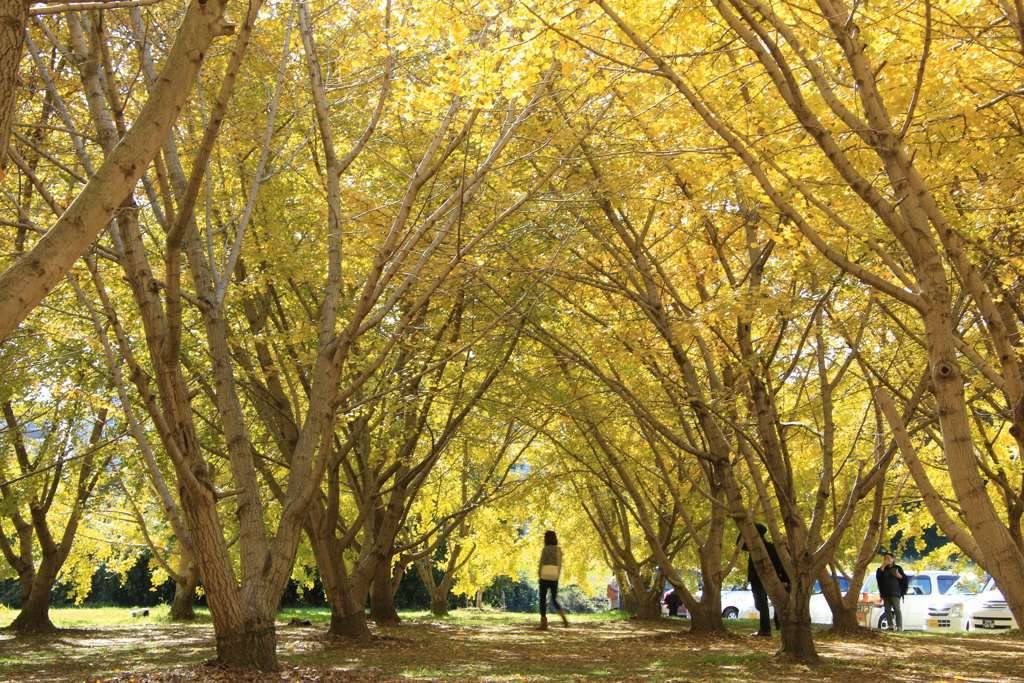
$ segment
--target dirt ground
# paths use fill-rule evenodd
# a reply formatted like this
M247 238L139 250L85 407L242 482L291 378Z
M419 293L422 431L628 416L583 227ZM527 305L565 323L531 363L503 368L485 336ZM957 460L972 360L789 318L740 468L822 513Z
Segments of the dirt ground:
M731 635L702 639L687 634L685 620L648 625L632 621L575 620L571 627L538 632L525 614L408 622L396 627L376 629L373 643L361 644L328 639L323 625L301 627L281 623L278 632L281 671L273 674L234 671L209 664L215 652L212 629L207 625L188 626L153 624L86 630L66 630L51 636L17 636L0 630L0 681L41 681L127 683L181 683L203 681L226 683L266 683L284 681L350 682L357 683L452 681L482 683L565 681L575 683L701 681L763 683L768 681L881 682L968 681L978 683L1024 682L1024 641L1019 634L895 634L872 632L841 636L818 633L815 641L822 661L811 666L774 661L779 639L751 638L748 624L734 621Z

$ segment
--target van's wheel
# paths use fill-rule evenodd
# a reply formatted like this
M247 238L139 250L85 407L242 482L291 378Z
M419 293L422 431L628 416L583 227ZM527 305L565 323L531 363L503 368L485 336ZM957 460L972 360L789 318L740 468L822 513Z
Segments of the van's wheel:
M734 619L738 618L739 614L738 609L734 607L727 607L723 612L723 618L728 619Z
M884 614L879 618L878 625L878 630L889 630L889 625L888 620Z

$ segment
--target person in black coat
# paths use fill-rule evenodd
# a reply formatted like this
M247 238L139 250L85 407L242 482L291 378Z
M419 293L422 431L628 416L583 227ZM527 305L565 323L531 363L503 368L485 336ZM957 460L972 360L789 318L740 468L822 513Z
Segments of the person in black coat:
M902 631L902 624L901 601L909 582L902 567L895 564L893 554L886 552L883 556L883 563L876 571L876 577L879 593L884 605L884 612L883 617L886 621L888 630Z
M677 617L679 608L682 604L682 600L673 589L665 598L665 603L668 608L669 616L672 617Z
M760 636L771 636L771 618L768 595L758 574L753 558L748 556L747 579L751 586L755 606L759 613L759 630L751 635ZM789 578L783 566L775 545L764 538L767 528L762 524L756 522L755 526L764 543L766 550L779 579L788 590ZM745 542L741 549L749 552ZM776 618L776 626L778 626L777 617Z

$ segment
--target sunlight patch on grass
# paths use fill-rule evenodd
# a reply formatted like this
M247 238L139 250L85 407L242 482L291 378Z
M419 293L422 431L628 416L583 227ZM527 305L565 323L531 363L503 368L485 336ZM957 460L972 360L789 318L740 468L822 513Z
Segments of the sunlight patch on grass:
M174 624L184 626L207 625L211 622L208 611L203 608L196 608L196 620L192 622L172 622L169 617L169 604L146 608L136 608L136 610L149 609L149 616L131 616L132 608L120 607L64 607L50 610L50 619L57 628L68 628L85 629L112 626L144 626L148 624Z

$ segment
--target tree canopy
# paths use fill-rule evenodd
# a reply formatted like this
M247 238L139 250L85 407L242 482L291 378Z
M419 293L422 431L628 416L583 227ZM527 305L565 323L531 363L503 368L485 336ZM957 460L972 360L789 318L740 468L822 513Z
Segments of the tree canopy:
M331 609L333 635L366 639L367 619L394 620L393 593L408 570L422 575L440 615L451 591L480 592L497 576L532 570L545 528L568 538L566 575L582 582L596 571L616 576L642 617L658 618L663 588L671 584L688 608L694 631L723 630L719 590L750 554L782 619L782 654L813 661L808 599L818 581L841 628L856 628L856 598L878 550L935 524L950 543L935 561L970 561L996 579L1019 623L1024 619L1024 360L1019 166L1024 25L1013 3L929 0L919 5L715 0L694 3L592 2L164 2L2 6L25 30L0 35L0 84L17 83L0 107L0 154L6 163L0 199L0 444L0 546L27 604L14 627L46 630L49 587L102 551L88 538L116 538L125 559L142 547L178 586L182 606L203 586L225 663L270 670L276 668L274 613L288 580L315 565ZM778 581L755 523L765 524L791 580Z

